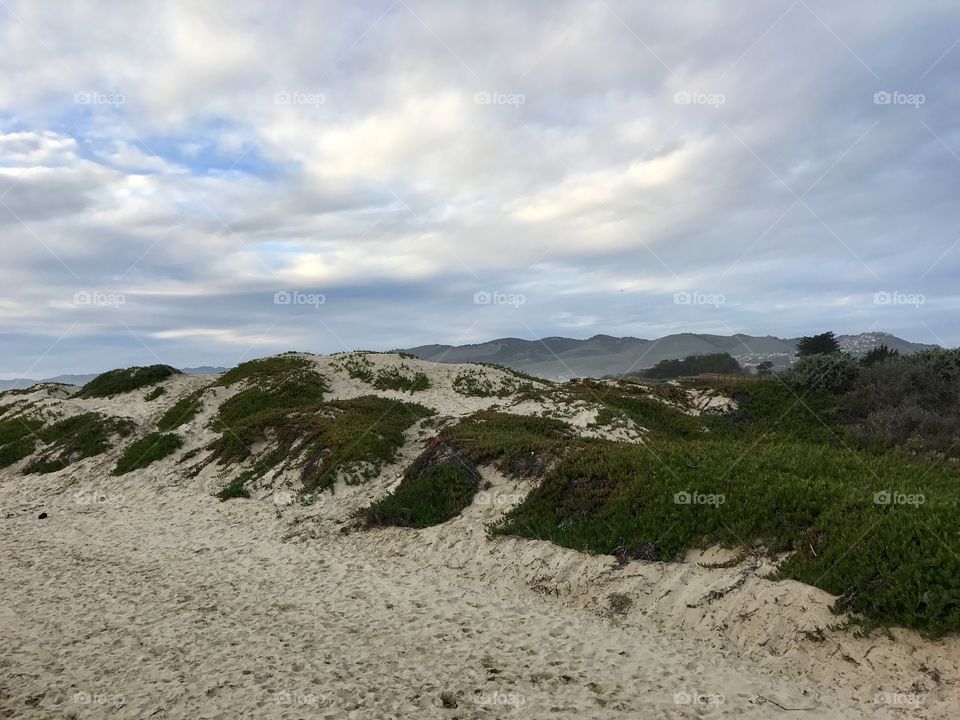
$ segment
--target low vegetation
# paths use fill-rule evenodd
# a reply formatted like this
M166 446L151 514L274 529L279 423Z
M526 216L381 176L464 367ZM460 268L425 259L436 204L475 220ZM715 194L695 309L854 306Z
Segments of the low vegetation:
M443 429L438 436L438 441L453 449L461 456L476 464L492 464L507 474L518 477L533 477L541 475L550 464L559 457L563 449L574 437L568 424L556 419L533 416L516 415L485 411L470 416L458 423Z
M481 476L475 465L448 446L436 441L407 468L399 485L392 493L357 513L369 526L386 525L421 528L443 523L459 515L472 502L480 483Z
M486 373L482 370L477 368L465 368L456 375L453 382L453 389L459 394L470 397L506 397L517 391L518 383L507 380L500 380L496 382Z
M205 388L201 388L180 399L163 414L157 423L158 429L163 432L171 431L191 421L201 411L203 404L202 398Z
M113 473L115 475L122 475L134 470L146 467L152 463L168 456L175 452L183 445L183 440L179 435L171 433L160 433L154 432L131 444L118 461Z
M156 384L181 373L174 368L167 365L154 365L145 367L134 367L112 370L98 376L82 387L76 396L82 398L90 398L107 397L128 392Z
M0 468L9 466L19 461L33 453L39 438L36 433L44 424L38 419L20 416L14 416L0 421Z
M236 476L226 485L219 491L215 495L221 502L233 499L246 499L250 498L250 494L246 487L246 483L254 477L254 473L251 469Z
M157 399L166 393L166 389L160 385L143 397L146 402L150 402Z
M133 432L134 426L133 422L124 418L108 417L94 412L90 412L63 419L41 428L35 432L36 437L44 444L37 457L26 464L24 473L45 473L54 472L65 468L79 460L101 454L111 447L111 440L116 436L127 437Z
M420 371L414 371L404 363L400 365L382 369L377 372L372 383L377 390L395 390L412 393L428 389L431 384L426 374Z
M241 364L223 374L215 384L222 386L229 386L244 380L255 382L266 381L295 372L309 370L312 366L312 361L295 353L287 353L281 355L249 361Z
M339 364L341 368L345 370L352 379L360 380L369 384L373 384L375 376L374 365L365 354L357 353L351 353L342 359Z
M339 478L351 483L358 483L377 475L384 464L393 460L404 441L404 432L417 421L430 415L434 412L418 404L401 402L375 396L364 396L347 400L282 407L273 402L268 409L258 410L253 406L243 405L253 413L243 417L235 407L214 426L223 430L213 446L214 454L223 462L243 460L251 454L252 442L260 440L270 447L258 457L247 480L259 478L272 469L298 466L305 493L329 489Z

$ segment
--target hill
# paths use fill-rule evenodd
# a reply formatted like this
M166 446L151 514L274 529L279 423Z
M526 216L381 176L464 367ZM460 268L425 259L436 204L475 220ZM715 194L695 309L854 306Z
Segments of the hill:
M754 367L761 362L770 361L778 368L788 367L795 353L798 338L784 339L771 336L753 336L738 334L731 336L683 333L652 340L629 337L618 338L606 335L597 335L584 340L556 337L533 340L503 338L483 343L457 346L443 345L428 345L404 349L406 353L431 361L451 363L495 363L540 377L564 381L576 377L600 377L624 374L651 367L663 360L673 360L701 354L730 353L743 367ZM885 333L837 336L842 348L859 357L880 344L886 344L902 354L909 354L936 346L909 342Z

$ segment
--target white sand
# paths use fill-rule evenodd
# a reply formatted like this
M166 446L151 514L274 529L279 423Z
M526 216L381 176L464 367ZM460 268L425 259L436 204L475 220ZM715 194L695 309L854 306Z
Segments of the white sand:
M214 466L188 481L176 459L211 438L203 425L214 409L209 402L202 417L182 429L189 443L171 459L116 479L109 475L118 450L51 475L22 477L12 468L0 472L0 717L23 718L763 718L953 718L959 705L960 646L956 640L930 643L902 630L858 640L847 632L828 632L825 642L806 639L800 631L838 621L826 608L832 598L812 587L760 578L770 566L749 560L731 569L707 569L695 564L631 563L625 566L539 542L487 538L483 528L530 489L485 469L484 478L492 483L457 520L422 531L395 529L346 532L350 511L388 492L419 447L416 427L398 460L367 485L339 488L315 505L278 507L269 499L220 503L208 493L223 482ZM504 401L454 397L441 385L451 367L425 364L436 387L413 397L452 416ZM176 397L142 410L142 392L100 403L149 425ZM630 598L625 612L612 612L608 596L615 592ZM335 394L349 397L351 383L336 377Z

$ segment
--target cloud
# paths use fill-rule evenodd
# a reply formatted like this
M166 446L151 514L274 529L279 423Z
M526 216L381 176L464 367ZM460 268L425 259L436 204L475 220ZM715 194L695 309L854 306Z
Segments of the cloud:
M651 336L674 329L795 335L832 327L841 333L885 328L919 341L957 344L955 279L960 266L960 212L953 197L960 168L960 131L956 131L959 10L942 3L908 7L888 1L867 18L860 9L817 1L759 8L689 0L653 8L625 2L490 3L475 7L430 0L395 3L290 2L277 7L223 0L136 6L93 0L69 4L40 1L11 3L0 23L0 211L4 248L0 326L12 373L34 363L52 373L164 358L176 364L230 363L244 350L387 348L430 342L467 342L503 335L612 333ZM525 294L523 307L481 307L471 301L478 290ZM321 307L278 307L272 297L281 290L325 295ZM674 305L678 290L724 294L722 308ZM878 291L925 294L922 307L878 306L872 299ZM76 304L82 292L125 297L123 304Z

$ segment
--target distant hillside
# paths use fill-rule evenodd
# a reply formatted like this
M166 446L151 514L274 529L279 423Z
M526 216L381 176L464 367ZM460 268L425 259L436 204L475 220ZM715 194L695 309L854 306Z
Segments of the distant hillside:
M503 338L479 344L457 346L445 345L428 345L410 348L403 351L426 360L450 363L486 362L499 364L540 377L555 379L616 375L652 367L662 360L679 359L696 354L729 353L745 367L754 367L762 361L771 361L779 368L788 366L794 355L798 338L784 339L771 336L752 336L740 334L730 336L684 333L665 336L657 340L597 335L584 340L556 337L533 340ZM903 354L908 354L936 346L910 342L885 333L837 336L842 348L858 357L880 344L885 344Z
M0 391L26 388L42 382L60 383L79 386L84 385L97 377L100 373L93 374L61 375L49 378L37 379L18 378L9 380L0 380ZM189 375L207 375L225 372L228 368L207 366L191 368L184 368L180 371Z

